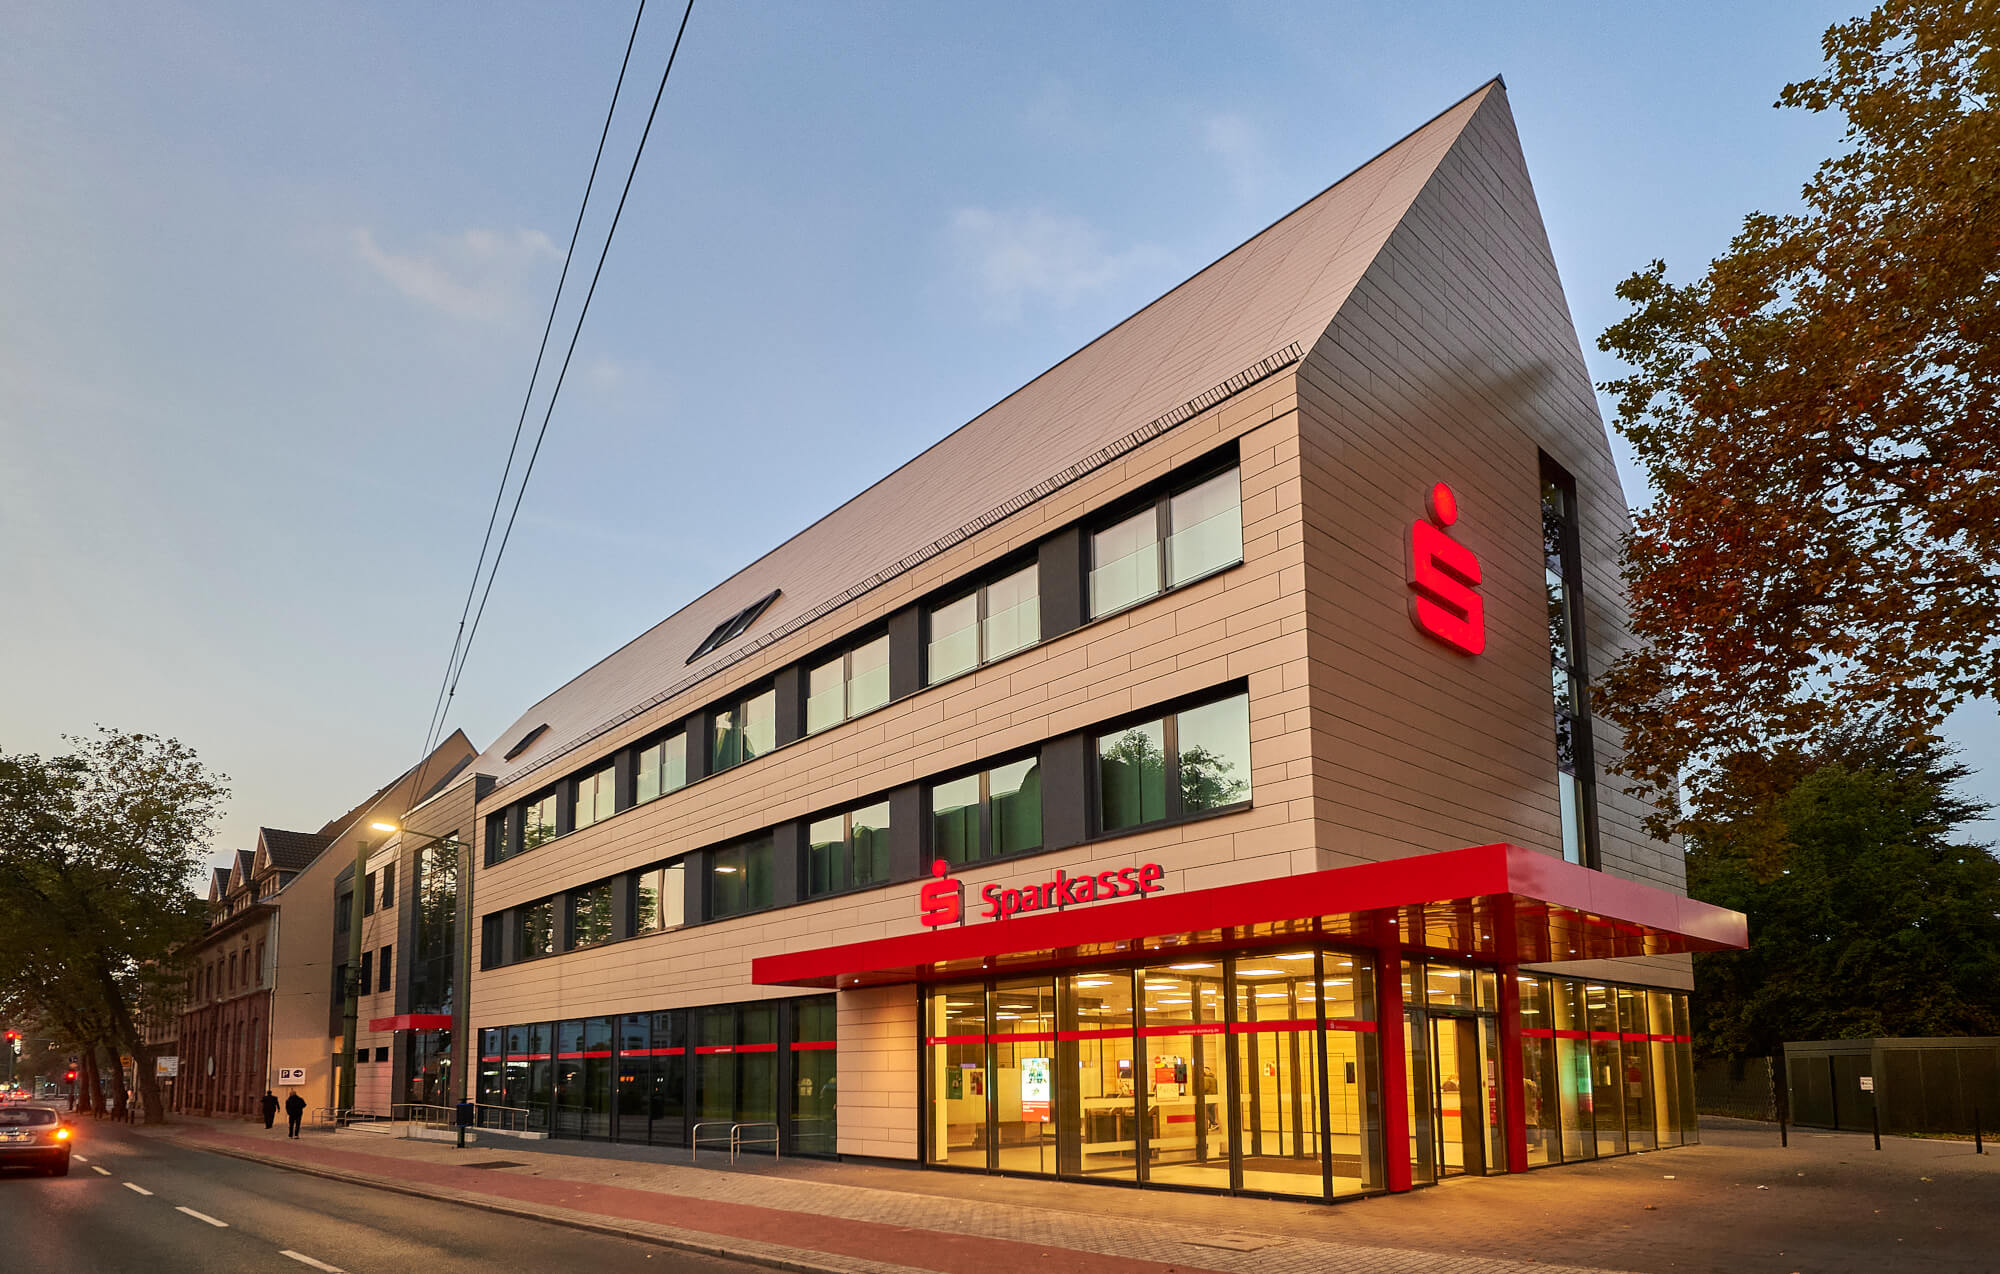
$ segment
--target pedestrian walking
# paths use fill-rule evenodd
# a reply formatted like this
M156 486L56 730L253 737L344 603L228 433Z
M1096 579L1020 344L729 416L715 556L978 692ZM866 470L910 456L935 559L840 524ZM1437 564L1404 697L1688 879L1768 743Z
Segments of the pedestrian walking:
M302 1118L306 1108L306 1104L302 1097L295 1091L286 1100L284 1104L288 1121L288 1138L299 1138Z
M265 1128L273 1129L275 1116L280 1106L280 1102L272 1091L268 1090L261 1100L261 1106Z

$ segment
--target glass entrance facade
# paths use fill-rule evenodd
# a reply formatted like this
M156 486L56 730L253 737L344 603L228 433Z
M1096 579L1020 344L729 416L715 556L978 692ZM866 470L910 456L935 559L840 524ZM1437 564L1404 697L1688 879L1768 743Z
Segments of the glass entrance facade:
M518 1118L529 1129L560 1137L686 1147L696 1122L776 1123L787 1154L831 1155L837 1146L837 1055L834 1046L834 997L827 995L481 1029L477 1097L481 1107L507 1107L514 1111L481 1110L481 1120L492 1125Z
M1386 1189L1376 961L1370 953L1302 947L926 986L921 991L922 1160L936 1167L1331 1200ZM1412 959L1401 966L1402 1099L1413 1184L1674 1145L1695 1140L1685 994Z
M1379 1139L1367 1093L1375 1066L1372 967L1364 956L1301 949L1248 956L1218 956L925 988L923 994L924 1160L938 1166L1317 1198L1381 1189Z

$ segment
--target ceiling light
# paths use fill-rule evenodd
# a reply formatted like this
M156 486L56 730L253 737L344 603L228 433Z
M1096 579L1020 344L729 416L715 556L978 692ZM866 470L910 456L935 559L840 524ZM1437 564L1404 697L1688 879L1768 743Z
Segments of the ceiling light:
M739 869L733 866L722 865L714 867L714 871L719 874L732 874L737 872Z
M1283 970L1272 968L1270 969L1238 969L1238 976L1269 976L1283 974Z
M1195 971L1212 969L1216 967L1213 963L1185 963L1168 966L1173 971Z
M1279 960L1288 961L1308 960L1313 958L1313 953L1308 952L1282 954L1274 957Z

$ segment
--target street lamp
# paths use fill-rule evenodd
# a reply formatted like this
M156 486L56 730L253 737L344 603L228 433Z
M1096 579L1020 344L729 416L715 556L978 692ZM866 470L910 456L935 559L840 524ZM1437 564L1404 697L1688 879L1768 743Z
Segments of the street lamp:
M340 1111L351 1111L354 1107L356 1080L356 1047L358 1028L359 999L363 989L359 984L362 947L362 891L366 886L366 864L370 846L367 837L357 837L352 889L349 908L349 948L344 984L343 1045L341 1057L341 1072L336 1107L336 1120ZM401 831L397 824L384 821L372 821L369 828L386 835Z

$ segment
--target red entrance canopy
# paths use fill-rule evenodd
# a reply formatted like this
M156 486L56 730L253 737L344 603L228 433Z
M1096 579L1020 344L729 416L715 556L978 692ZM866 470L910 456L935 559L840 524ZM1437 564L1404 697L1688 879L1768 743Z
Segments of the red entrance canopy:
M1411 951L1520 964L1745 948L1748 928L1743 915L1643 883L1615 877L1511 844L1495 844L1201 890L1027 913L992 921L974 918L948 928L755 958L751 978L760 985L851 987L1067 965L1083 961L1328 939L1372 946L1395 940Z

